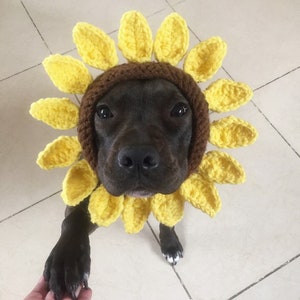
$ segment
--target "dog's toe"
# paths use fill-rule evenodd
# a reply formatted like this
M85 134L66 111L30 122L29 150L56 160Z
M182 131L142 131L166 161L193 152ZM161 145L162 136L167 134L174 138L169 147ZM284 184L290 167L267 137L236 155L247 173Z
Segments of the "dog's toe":
M67 236L62 235L50 254L45 265L44 276L48 284L49 289L53 291L56 300L63 298L63 295L67 293L71 298L73 300L77 299L81 286L88 287L88 279L90 271L90 252L89 237L85 234L81 235L76 232L76 234Z
M174 266L179 262L180 258L183 258L183 252L181 250L171 249L170 250L166 252L168 253L163 253L163 255L168 263L173 266Z

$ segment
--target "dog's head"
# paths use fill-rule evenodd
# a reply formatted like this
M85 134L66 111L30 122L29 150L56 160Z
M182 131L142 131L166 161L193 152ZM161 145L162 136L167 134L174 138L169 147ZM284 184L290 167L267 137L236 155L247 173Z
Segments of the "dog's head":
M101 181L109 192L114 195L128 194L134 196L147 196L158 192L166 194L174 192L186 177L188 172L188 154L192 130L192 113L188 102L175 85L163 79L152 79L148 80L132 80L123 82L116 85L103 97L97 103L94 118L98 156L97 173Z
M189 86L188 82L194 83L193 79L181 71L175 77L179 84L174 83L173 76L164 76L169 71L179 70L167 64L148 63L143 64L127 64L117 67L117 75L111 70L98 77L91 85L83 98L81 108L78 132L85 156L98 175L101 182L110 193L117 196L123 194L138 197L148 197L156 193L170 194L176 191L189 174L198 166L204 152L208 136L209 123L207 106L202 93L197 85ZM143 74L151 68L151 76L138 76L137 72ZM130 75L132 68L138 68ZM181 81L180 76L184 76Z

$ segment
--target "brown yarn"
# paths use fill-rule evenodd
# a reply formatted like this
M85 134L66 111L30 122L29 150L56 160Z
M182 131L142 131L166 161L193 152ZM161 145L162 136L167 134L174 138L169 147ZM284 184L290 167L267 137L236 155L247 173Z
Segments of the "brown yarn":
M151 79L160 78L170 81L178 87L189 102L193 113L193 122L192 137L189 152L189 175L198 167L205 151L209 133L209 122L208 105L200 88L190 75L178 68L174 67L167 63L149 62L145 63L128 63L114 67L96 78L92 84L88 88L82 99L80 110L78 129L78 137L82 146L84 158L88 161L92 168L96 170L97 164L97 152L94 125L94 116L97 101L109 90L115 85L121 82L134 79Z

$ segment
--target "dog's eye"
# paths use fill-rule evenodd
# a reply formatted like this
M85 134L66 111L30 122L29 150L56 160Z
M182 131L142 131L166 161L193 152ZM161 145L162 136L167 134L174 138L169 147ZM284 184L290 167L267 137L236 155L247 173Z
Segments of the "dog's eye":
M188 109L188 105L184 103L180 102L178 103L172 108L171 112L171 116L174 117L181 117L187 113Z
M101 119L105 119L112 118L113 116L113 115L108 106L106 105L101 105L99 106L98 106L96 111L99 118Z

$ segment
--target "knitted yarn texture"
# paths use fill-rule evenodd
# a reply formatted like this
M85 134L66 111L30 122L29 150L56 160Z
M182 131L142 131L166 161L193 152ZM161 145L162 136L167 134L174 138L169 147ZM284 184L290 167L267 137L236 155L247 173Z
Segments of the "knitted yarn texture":
M63 181L62 198L67 205L75 206L89 196L89 211L92 222L102 226L109 226L121 216L126 232L135 233L141 230L151 212L158 221L168 226L173 226L182 219L186 201L212 217L221 209L221 201L215 184L237 184L245 181L245 172L240 163L227 153L217 150L206 152L206 145L208 141L217 148L236 148L253 144L257 137L257 130L249 123L232 115L209 123L209 110L221 113L237 109L248 102L253 95L251 88L245 84L226 79L221 79L212 83L203 93L197 83L206 81L212 77L221 66L227 51L227 44L219 37L213 37L196 45L187 53L189 45L189 31L185 21L177 12L165 17L153 41L151 29L145 17L137 11L131 11L124 14L121 19L117 45L129 63L118 65L118 57L114 40L99 28L87 23L80 22L73 28L73 40L84 63L70 56L51 55L43 61L43 65L52 82L60 91L73 94L83 94L80 107L67 98L45 98L32 103L30 113L33 117L56 129L63 130L78 127L78 137L61 136L50 143L39 153L37 161L40 167L47 170L57 167L70 167ZM122 195L118 197L111 196L100 182L95 171L97 163L97 153L93 120L97 101L118 82L134 79L151 79L162 78L175 84L189 102L192 110L192 135L188 159L188 176L177 191L169 195L157 194L149 198L138 199ZM105 71L94 80L85 64ZM175 66L184 58L183 70ZM153 54L157 61L152 61Z

